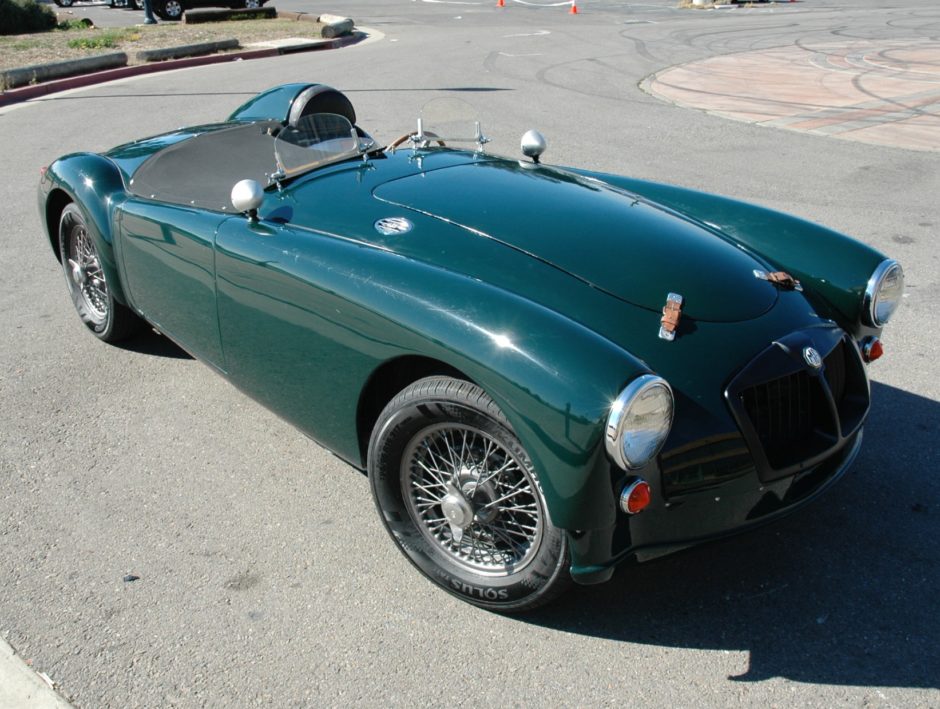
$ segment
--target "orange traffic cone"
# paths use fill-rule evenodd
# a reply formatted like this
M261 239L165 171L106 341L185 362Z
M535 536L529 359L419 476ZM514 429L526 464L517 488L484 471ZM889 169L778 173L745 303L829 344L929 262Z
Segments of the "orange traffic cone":
M505 3L504 0L498 0L496 7L505 7Z
M570 9L569 14L578 14L578 10L576 2L576 0L572 0Z

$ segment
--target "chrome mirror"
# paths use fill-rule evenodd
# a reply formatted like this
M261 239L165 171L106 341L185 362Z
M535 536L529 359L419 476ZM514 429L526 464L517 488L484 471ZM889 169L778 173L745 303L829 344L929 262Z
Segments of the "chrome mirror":
M547 149L547 143L545 137L538 131L533 129L528 131L522 136L521 143L521 149L524 155L532 159L534 163L539 164L541 154Z
M264 194L262 187L257 181L250 179L244 179L235 184L231 192L231 202L236 211L246 214L250 221L257 221L257 210L263 202Z

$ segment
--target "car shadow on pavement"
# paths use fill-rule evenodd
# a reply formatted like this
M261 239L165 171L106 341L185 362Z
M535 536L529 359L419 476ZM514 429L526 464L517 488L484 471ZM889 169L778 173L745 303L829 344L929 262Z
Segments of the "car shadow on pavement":
M786 519L756 531L645 564L621 567L611 582L597 587L578 587L555 604L519 619L559 630L632 643L750 653L747 671L728 680L750 682L779 677L801 682L841 685L931 688L940 685L940 477L940 402L877 383L872 385L873 405L860 455L845 477L820 499Z
M128 351L160 357L174 359L194 359L193 357L168 338L148 327L130 339L115 343L120 348Z

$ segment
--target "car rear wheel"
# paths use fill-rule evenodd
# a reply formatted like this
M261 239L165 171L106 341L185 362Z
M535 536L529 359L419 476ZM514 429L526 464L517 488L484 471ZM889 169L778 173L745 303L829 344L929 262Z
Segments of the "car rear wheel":
M55 4L60 7L71 7L74 0L54 0Z
M127 338L139 329L142 322L134 313L114 299L108 286L99 253L82 214L77 205L71 203L63 210L59 225L59 245L66 282L78 315L88 328L100 339L107 342L114 342Z
M433 582L469 603L500 612L516 612L530 609L552 600L567 587L569 559L566 534L551 523L539 481L528 455L495 403L477 385L447 377L433 377L420 380L403 390L384 408L372 433L369 449L369 474L374 498L386 528L408 559Z

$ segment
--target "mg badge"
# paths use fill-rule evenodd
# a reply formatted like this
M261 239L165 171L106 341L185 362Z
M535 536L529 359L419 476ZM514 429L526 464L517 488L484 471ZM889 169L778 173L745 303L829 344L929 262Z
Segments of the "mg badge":
M407 219L403 217L391 217L377 220L374 225L376 231L383 235L388 236L399 235L407 233L413 228L413 224Z
M812 347L805 347L803 350L803 358L808 365L814 369L819 369L822 365L822 358L818 351Z

